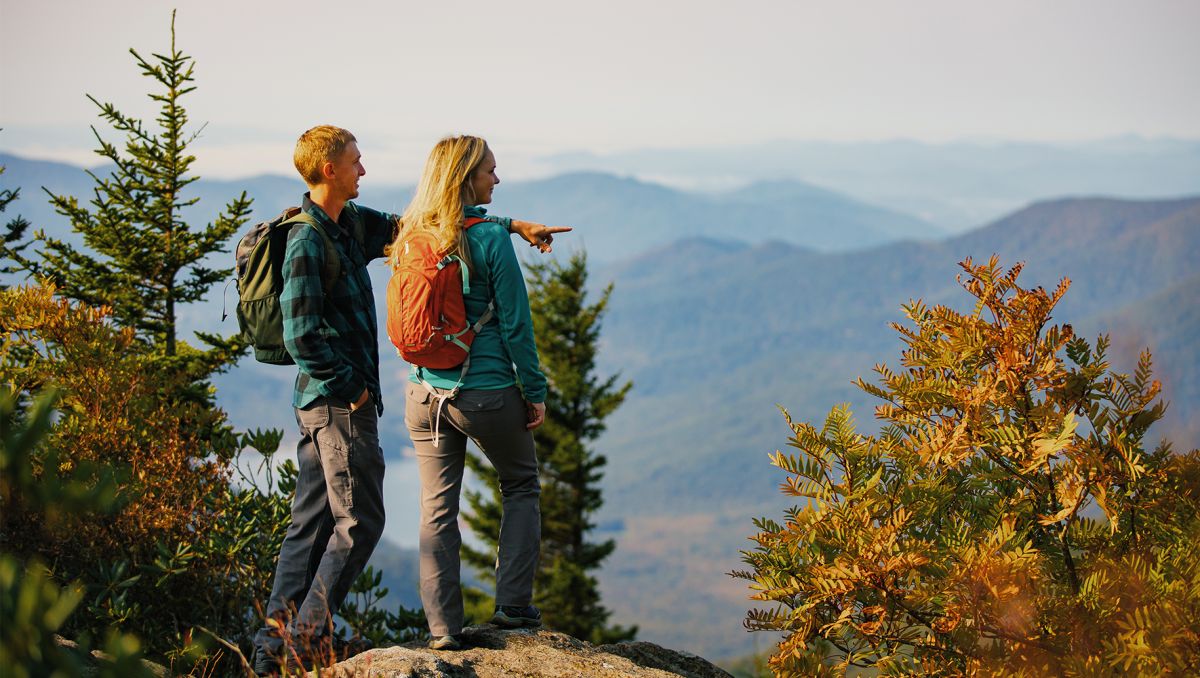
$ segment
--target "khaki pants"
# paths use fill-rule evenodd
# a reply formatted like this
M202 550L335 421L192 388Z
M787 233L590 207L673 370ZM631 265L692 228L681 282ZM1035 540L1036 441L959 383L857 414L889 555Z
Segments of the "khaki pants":
M457 635L462 629L464 615L460 579L460 536L458 516L467 440L472 439L498 472L503 514L500 531L496 572L496 605L521 606L530 605L540 546L540 489L532 433L524 428L527 422L525 402L516 386L498 390L464 390L441 406L440 421L436 421L438 403L422 385L407 384L405 420L414 444L421 484L420 567L421 596L432 636ZM440 434L434 439L435 424Z

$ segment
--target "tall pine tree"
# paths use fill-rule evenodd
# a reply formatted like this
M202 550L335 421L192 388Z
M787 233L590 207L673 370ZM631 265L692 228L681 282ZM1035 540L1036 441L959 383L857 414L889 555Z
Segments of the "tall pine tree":
M597 581L590 573L616 548L612 539L597 543L587 541L588 532L595 527L592 517L604 502L598 485L607 459L588 448L605 429L604 420L622 403L633 383L619 384L619 374L601 380L594 373L601 319L606 309L613 286L606 287L595 304L586 305L587 257L580 252L565 265L555 262L531 264L529 277L531 309L540 359L549 381L545 424L534 431L541 484L542 539L539 569L535 579L534 603L542 610L546 626L592 643L609 643L633 638L638 628L606 625L611 612L601 604ZM471 453L467 465L491 490L465 493L469 509L465 516L467 524L490 549L489 553L466 547L465 558L489 581L494 581L495 548L501 518L500 499L496 473L486 461ZM476 599L474 608L491 602Z
M63 296L95 306L110 306L119 325L134 328L140 338L167 363L181 366L199 380L233 362L242 349L237 342L210 335L200 335L210 347L207 351L182 350L176 338L179 305L200 301L215 283L230 276L233 270L209 267L204 260L211 254L226 251L226 243L249 217L251 201L244 192L228 203L224 211L205 227L194 229L184 221L183 211L200 199L185 196L185 188L199 178L187 175L195 158L187 150L200 131L188 132L188 116L180 100L193 90L194 60L176 49L173 12L170 51L147 58L130 49L143 75L152 79L161 90L148 96L160 106L155 126L122 113L112 104L87 96L100 110L100 117L125 137L123 148L104 140L93 125L92 130L100 146L95 152L113 164L109 176L88 172L95 182L90 207L80 205L77 198L47 192L57 211L69 219L73 230L81 235L86 250L38 231L31 242L38 246L35 257L26 255L18 243L26 225L19 222L10 225L0 253L31 275L51 280Z

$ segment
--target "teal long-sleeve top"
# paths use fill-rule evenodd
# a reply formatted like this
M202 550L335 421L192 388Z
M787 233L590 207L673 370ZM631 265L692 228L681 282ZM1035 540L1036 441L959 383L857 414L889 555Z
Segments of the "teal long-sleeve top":
M484 314L489 301L494 303L494 317L482 327L471 345L469 369L462 383L462 389L498 390L519 383L525 399L532 403L545 402L548 383L540 367L526 285L516 254L503 220L478 223L465 231L472 262L469 281L470 291L463 296L468 320L473 323ZM409 381L419 383L422 379L437 388L452 389L458 384L462 368L434 369L413 366ZM489 218L484 207L472 206L465 209L465 217Z

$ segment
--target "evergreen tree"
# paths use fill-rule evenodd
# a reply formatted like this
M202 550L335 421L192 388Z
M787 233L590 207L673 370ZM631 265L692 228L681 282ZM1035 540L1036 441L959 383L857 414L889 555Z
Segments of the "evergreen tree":
M7 230L0 247L11 248L17 252L19 252L27 247L29 243L20 244L20 241L29 225L28 221L19 215L9 221L6 226ZM19 198L20 188L13 189L0 189L0 213L5 212L10 204ZM0 265L0 274L16 273L20 268L11 264ZM0 177L6 170L5 166L0 166ZM0 290L7 286L0 283Z
M181 103L182 97L193 91L194 60L176 49L173 12L170 51L147 59L130 49L142 73L162 88L148 96L160 106L155 128L87 95L100 110L100 115L115 131L125 134L123 149L103 139L95 127L91 127L100 147L95 151L115 166L107 178L88 171L95 182L90 210L74 197L48 193L56 210L70 220L73 230L82 235L86 250L38 231L32 241L41 247L33 257L20 251L30 242L16 246L27 224L10 224L0 254L32 275L51 281L63 295L94 307L111 307L117 323L136 330L140 338L162 356L184 358L173 362L190 365L194 378L201 379L234 361L242 348L236 342L205 334L200 337L212 347L202 354L189 351L183 356L177 343L178 306L201 300L213 284L230 276L233 271L206 266L207 255L225 251L225 244L249 216L251 199L244 193L232 200L214 222L195 230L183 220L183 210L199 201L185 196L185 188L199 178L187 175L195 158L187 150L200 131L188 132L188 116Z
M620 374L600 380L594 373L601 319L606 309L613 286L606 287L595 304L586 305L585 290L587 277L586 256L578 253L564 266L555 262L531 264L529 277L531 309L540 359L549 381L545 424L534 431L540 469L542 534L539 569L535 581L535 604L542 610L546 626L592 643L607 643L634 638L636 627L607 626L610 611L602 607L596 579L590 575L615 548L615 541L587 542L587 533L596 526L590 519L604 502L598 485L607 459L587 447L605 430L604 420L622 403L633 383L618 384ZM473 454L468 456L468 466L491 488L489 493L467 492L467 524L491 549L490 553L466 548L466 558L486 579L494 581L494 554L501 518L500 498L496 473L486 461Z

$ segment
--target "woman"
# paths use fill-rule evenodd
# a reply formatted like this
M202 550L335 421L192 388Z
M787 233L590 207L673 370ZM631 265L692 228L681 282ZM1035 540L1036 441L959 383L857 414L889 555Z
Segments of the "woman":
M540 612L530 604L540 545L539 483L531 430L544 422L546 379L539 366L527 293L522 274L507 229L509 220L487 217L485 209L498 182L494 155L481 137L461 136L442 139L430 153L417 192L403 216L394 250L398 251L404 234L419 229L436 233L442 252L459 256L469 269L469 291L463 295L469 322L476 322L492 304L494 316L478 331L470 348L470 362L465 375L460 367L441 370L413 366L407 388L405 420L414 443L421 483L420 590L434 649L460 649L464 613L460 582L459 502L468 437L473 440L498 472L503 512L496 571L496 610L491 623L507 627L540 626ZM464 230L464 219L489 218Z

